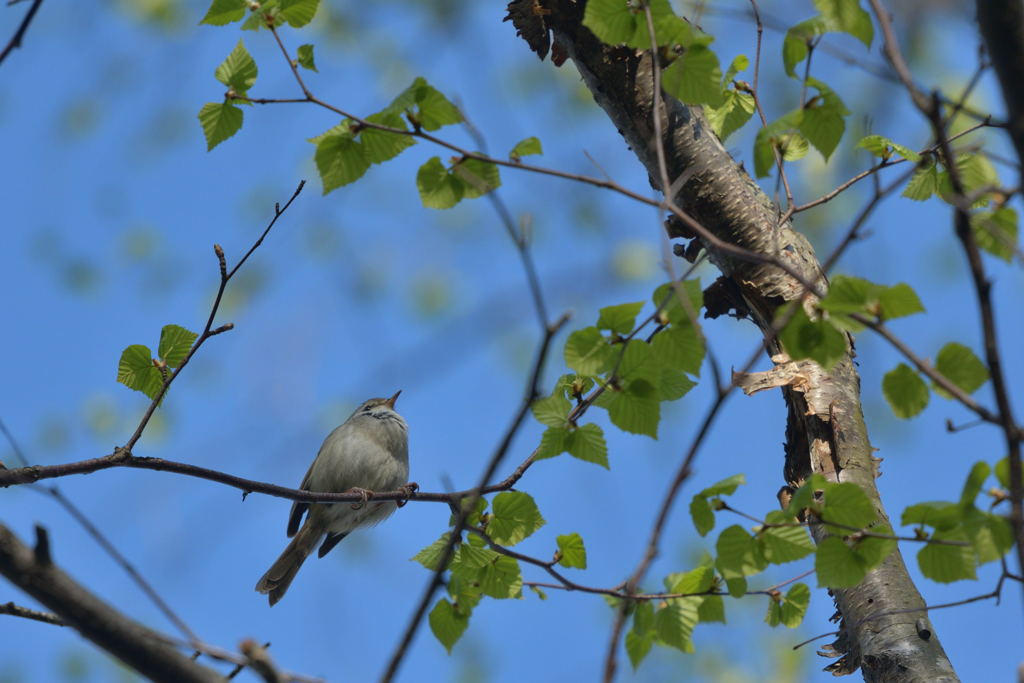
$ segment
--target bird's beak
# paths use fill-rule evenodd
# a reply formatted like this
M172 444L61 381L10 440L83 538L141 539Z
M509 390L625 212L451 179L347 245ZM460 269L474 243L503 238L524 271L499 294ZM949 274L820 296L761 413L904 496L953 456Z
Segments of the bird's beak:
M401 390L399 390L390 398L385 402L388 407L394 410L395 404L397 399L401 393Z

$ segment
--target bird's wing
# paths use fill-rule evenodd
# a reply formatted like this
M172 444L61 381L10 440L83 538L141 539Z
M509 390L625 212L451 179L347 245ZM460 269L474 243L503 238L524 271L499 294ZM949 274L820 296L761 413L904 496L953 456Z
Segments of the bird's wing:
M297 501L294 500L290 513L287 531L287 537L292 537L297 533L301 525L302 519L309 508L309 503ZM299 487L302 490L310 490L310 479L313 468L313 464L311 464Z

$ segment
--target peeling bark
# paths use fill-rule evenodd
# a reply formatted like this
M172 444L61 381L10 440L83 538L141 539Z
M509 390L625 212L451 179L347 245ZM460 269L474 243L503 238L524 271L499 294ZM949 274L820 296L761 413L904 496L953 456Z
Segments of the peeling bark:
M830 480L856 483L876 505L879 523L889 523L874 482L878 471L862 414L859 376L854 366L852 350L829 372L810 360L790 361L771 334L771 322L780 306L804 296L804 286L775 265L746 263L705 243L710 258L724 276L716 286L716 312L722 312L724 300L732 298L766 335L766 348L778 365L771 373L742 380L749 386L780 386L789 411L784 474L788 485L797 486L813 473L820 473ZM669 181L685 178L672 200L720 239L786 263L805 280L825 290L827 283L811 244L788 223L778 224L779 210L727 151L708 125L699 107L689 107L666 95L662 127ZM954 681L958 680L928 620L923 601L910 578L898 548L856 588L832 590L841 635L820 654L838 659L825 669L839 676L861 669L866 681ZM661 190L654 140L652 54L604 45L581 23L585 2L570 0L518 0L509 5L509 18L538 45L540 31L553 35L553 49L572 59L594 97L648 171L653 188ZM811 530L818 542L826 533L819 527Z

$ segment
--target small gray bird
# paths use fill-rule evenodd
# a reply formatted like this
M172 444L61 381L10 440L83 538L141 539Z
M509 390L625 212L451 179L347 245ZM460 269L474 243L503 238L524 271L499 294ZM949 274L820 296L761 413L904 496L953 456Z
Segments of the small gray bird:
M393 408L400 392L388 399L373 398L366 401L341 425L328 435L300 485L300 489L318 492L374 491L395 491L408 482L408 424ZM304 561L321 540L318 556L322 557L357 527L374 525L388 517L398 507L395 501L365 502L355 510L350 503L325 504L296 502L292 506L286 534L294 538L271 567L256 584L255 591L268 594L271 607L282 598ZM299 525L308 510L308 515L300 530Z

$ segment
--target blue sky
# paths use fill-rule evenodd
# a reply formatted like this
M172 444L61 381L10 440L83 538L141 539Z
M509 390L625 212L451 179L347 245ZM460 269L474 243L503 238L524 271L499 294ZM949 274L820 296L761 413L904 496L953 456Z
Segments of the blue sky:
M487 201L471 201L445 213L422 208L414 186L415 169L440 151L422 143L354 185L322 197L308 139L338 123L332 114L303 104L246 108L244 130L208 154L194 114L224 92L212 72L238 41L238 29L196 26L206 6L186 2L170 26L144 20L143 3L44 4L24 43L0 68L0 130L4 131L5 229L0 232L0 289L9 331L2 338L0 415L36 464L101 456L128 438L146 400L114 382L119 352L130 343L155 347L163 324L202 327L218 278L211 244L220 243L233 264L302 178L308 187L240 275L220 317L236 330L211 340L180 379L135 453L185 461L264 481L296 485L328 431L366 397L403 392L397 407L411 425L412 478L426 491L473 484L519 402L538 332L515 252ZM445 531L448 512L437 504L411 504L372 532L355 533L326 558L305 565L286 598L271 611L251 587L284 546L288 503L198 480L152 472L111 470L57 482L204 640L229 648L246 636L273 643L270 653L283 668L338 680L366 680L378 676L429 576L409 558ZM413 3L389 2L359 9L333 7L304 31L282 30L287 45L315 42L319 72L306 78L315 93L349 111L372 114L420 75L461 105L498 156L530 134L542 138L545 166L612 178L637 192L650 192L646 176L568 66L557 69L528 53L495 3L448 4L444 19ZM664 406L659 439L609 433L610 471L565 457L536 464L520 487L534 496L548 524L518 548L545 558L561 533L579 532L587 543L589 568L574 578L597 587L618 584L637 563L663 492L711 399L708 380L679 402ZM514 214L532 216L534 254L551 313L574 312L570 328L591 325L600 306L644 299L666 278L658 215L648 206L564 181L503 171L501 195ZM612 613L600 598L549 590L547 600L484 601L450 657L423 626L403 667L401 680L592 679L601 670ZM894 198L885 202L835 270L887 284L909 282L929 312L894 324L896 331L926 357L950 340L981 348L964 262L954 245L949 207ZM1002 458L1002 439L986 426L949 435L943 421L968 422L968 412L935 396L924 414L906 423L893 417L880 393L881 377L900 360L883 342L865 333L856 340L871 441L885 460L879 486L891 517L915 501L956 499L970 464ZM670 519L649 583L689 567L711 540L697 537L685 511L690 494L737 471L748 476L732 503L752 515L772 509L782 481L784 406L777 394L729 400ZM695 657L657 649L635 675L621 657L620 680L662 680L683 670L691 680L761 680L767 669L779 680L827 680L809 645L791 656L791 645L830 629L831 602L815 589L806 621L798 631L766 627L763 597L728 602L730 626L698 626ZM853 145L864 126L916 149L928 138L902 91L821 52L813 64L850 107L849 134L827 167L814 155L790 167L799 198L811 199L870 163ZM78 580L134 617L165 632L173 629L123 573L54 502L28 489L0 493L0 518L25 539L37 521L49 528L56 560ZM936 630L963 680L1001 680L1013 675L1022 626L1018 591L1009 585L1002 607L986 602L933 613ZM0 681L110 680L112 668L72 631L0 618ZM914 18L913 56L922 84L956 88L974 67L939 46L977 44L969 17L935 13ZM1008 377L1021 377L1022 361L1009 342L1023 333L1020 268L990 259ZM796 220L823 255L829 252L870 190L864 186ZM242 34L260 69L254 97L295 97L298 93L269 33ZM740 368L759 341L753 325L718 319L703 327L723 369ZM753 27L727 15L748 5L734 1L703 18L722 62L753 51ZM800 87L780 74L780 33L767 31L762 89L771 118L791 109ZM998 572L988 565L975 581L941 585L919 577L912 547L902 548L929 604L957 600L990 591ZM520 433L502 470L502 477L535 448L542 428L533 422ZM877 43L870 51L841 35L827 40L867 64L882 63ZM753 123L726 143L750 167ZM796 576L809 564L775 566L762 586ZM0 36L12 33L25 4L0 12ZM978 104L1000 110L991 78L979 88ZM546 388L564 370L558 343L546 373ZM32 603L8 584L0 602ZM464 130L443 129L445 138L472 147ZM812 13L806 2L786 19L792 24ZM1011 145L993 135L994 150L1011 157ZM1011 169L999 168L1004 184L1018 183ZM765 3L778 16L789 3ZM992 405L988 384L976 396ZM524 580L547 580L524 567ZM743 520L722 518L717 529Z

